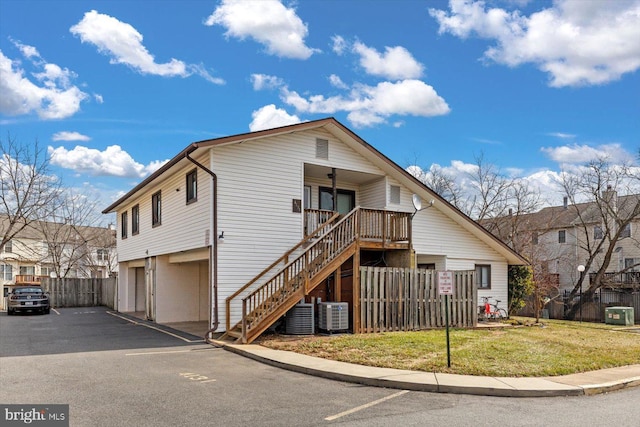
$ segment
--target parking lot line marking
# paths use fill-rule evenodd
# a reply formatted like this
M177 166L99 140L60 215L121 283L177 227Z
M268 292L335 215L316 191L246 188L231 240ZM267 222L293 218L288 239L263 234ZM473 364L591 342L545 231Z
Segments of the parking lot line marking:
M409 390L405 390L398 392L386 397L377 400L351 409L335 415L331 416L325 418L326 421L332 421L342 417L376 405L386 401L405 394L409 392Z
M107 314L114 316L127 321L133 324L143 326L161 332L179 339L189 343L205 342L203 339L197 340L190 340L180 336L156 327L143 323L137 322L122 316L118 315L111 311L107 311Z
M176 351L166 351L150 352L130 353L124 354L127 356L151 355L160 354L182 353L190 352L192 350L178 350Z
M199 381L199 383L205 383L218 381L215 379L211 379L209 380Z
M59 313L55 308L51 308L52 312L53 311L58 315L60 315L60 311Z

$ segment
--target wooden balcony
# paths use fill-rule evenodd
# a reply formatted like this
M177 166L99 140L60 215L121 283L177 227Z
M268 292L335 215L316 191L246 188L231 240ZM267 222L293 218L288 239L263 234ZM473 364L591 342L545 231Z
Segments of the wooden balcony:
M49 276L29 275L15 275L15 284L18 285L41 285L42 280L48 277Z

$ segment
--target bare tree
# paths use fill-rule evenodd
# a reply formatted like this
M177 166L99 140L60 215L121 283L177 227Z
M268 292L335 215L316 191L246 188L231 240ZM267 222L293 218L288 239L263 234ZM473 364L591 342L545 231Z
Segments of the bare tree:
M454 177L437 165L432 165L427 173L421 170L420 169L420 174L416 177L428 186L432 190L458 208L462 205L463 196L462 189L457 183Z
M71 190L67 190L58 197L58 209L47 216L46 220L33 222L31 225L42 237L45 248L42 252L40 262L50 267L57 277L68 277L72 276L91 277L92 273L96 266L95 249L112 242L106 242L105 233L109 234L107 229L91 225L99 223L96 206L97 201L89 199L85 195L76 193Z
M620 266L612 262L613 255L623 239L629 237L630 224L640 216L640 196L633 186L639 179L637 172L625 165L612 165L605 159L599 159L591 162L582 170L577 173L563 173L563 187L572 203L576 218L574 222L576 230L577 257L574 263L584 265L585 273L579 275L576 283L569 296L569 303L566 316L573 319L583 301L591 301L595 292L607 283L607 272L625 272L638 265ZM583 290L583 286L589 276L589 286ZM581 290L583 295L579 301L575 298Z
M21 144L9 135L5 140L0 140L0 214L3 218L0 222L0 251L14 237L34 221L43 219L56 210L58 198L60 194L60 180L50 173L49 162L44 149L40 147L37 140L32 146Z

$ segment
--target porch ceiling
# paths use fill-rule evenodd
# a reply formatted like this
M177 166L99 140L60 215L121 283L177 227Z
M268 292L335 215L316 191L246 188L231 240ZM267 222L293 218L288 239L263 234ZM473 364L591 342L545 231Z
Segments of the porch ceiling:
M336 168L336 177L338 182L347 182L358 185L365 184L378 179L384 178L384 176L363 172ZM332 173L332 169L333 168L319 165L305 164L304 169L305 178L306 177L325 180L329 179L328 175Z

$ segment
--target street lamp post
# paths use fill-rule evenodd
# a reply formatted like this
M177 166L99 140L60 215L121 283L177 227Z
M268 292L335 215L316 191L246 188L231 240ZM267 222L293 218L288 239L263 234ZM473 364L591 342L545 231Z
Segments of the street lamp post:
M581 264L577 267L577 269L580 275L579 279L580 283L580 305L579 309L580 313L580 322L582 322L582 311L583 299L582 295L583 285L583 275L585 270L585 266Z

